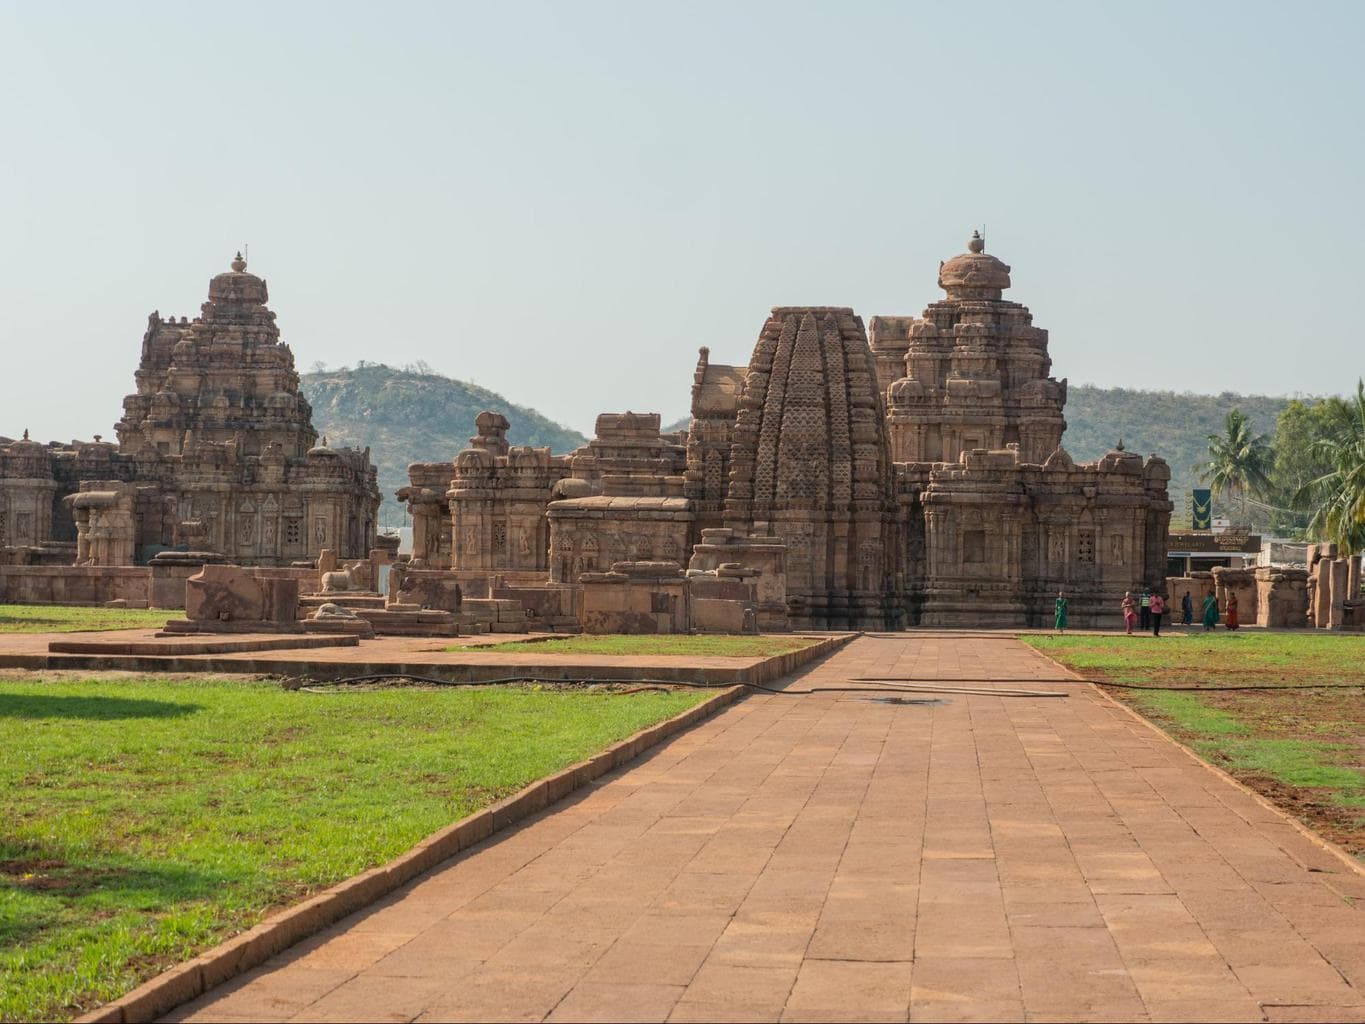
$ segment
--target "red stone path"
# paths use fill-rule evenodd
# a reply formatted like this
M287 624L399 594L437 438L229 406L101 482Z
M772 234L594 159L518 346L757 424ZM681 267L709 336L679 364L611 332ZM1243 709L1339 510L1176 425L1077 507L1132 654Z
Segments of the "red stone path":
M1365 879L1251 796L1082 683L1021 684L1068 692L1066 699L943 695L943 704L885 703L872 694L753 695L574 797L175 1013L178 1020L1080 1020L1365 1020ZM1056 667L1012 639L915 635L896 639L862 638L792 682L794 689L877 674L1008 680L1057 679Z

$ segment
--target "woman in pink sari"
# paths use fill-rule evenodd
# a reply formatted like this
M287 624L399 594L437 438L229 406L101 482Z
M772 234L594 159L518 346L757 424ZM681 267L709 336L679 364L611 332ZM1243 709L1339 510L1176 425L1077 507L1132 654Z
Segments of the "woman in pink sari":
M1132 635L1134 627L1138 622L1137 602L1129 590L1121 601L1121 609L1127 635Z

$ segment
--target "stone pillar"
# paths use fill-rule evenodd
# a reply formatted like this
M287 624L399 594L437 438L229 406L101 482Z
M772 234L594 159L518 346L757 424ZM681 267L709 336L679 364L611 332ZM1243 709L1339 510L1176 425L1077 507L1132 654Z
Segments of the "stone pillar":
M1348 596L1348 583L1350 576L1350 565L1348 559L1333 559L1323 564L1329 568L1325 574L1328 582L1327 613L1326 629L1341 629L1344 621L1344 603Z

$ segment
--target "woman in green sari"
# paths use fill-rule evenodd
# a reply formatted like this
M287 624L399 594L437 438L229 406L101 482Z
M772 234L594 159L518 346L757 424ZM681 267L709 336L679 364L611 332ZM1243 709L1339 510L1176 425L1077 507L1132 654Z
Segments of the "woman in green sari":
M1216 598L1212 593L1205 596L1203 603L1203 615L1202 622L1204 631L1211 631L1215 626L1219 620L1219 613Z
M1066 629L1068 622L1068 601L1063 591L1059 591L1055 604L1055 627L1058 632L1062 632Z

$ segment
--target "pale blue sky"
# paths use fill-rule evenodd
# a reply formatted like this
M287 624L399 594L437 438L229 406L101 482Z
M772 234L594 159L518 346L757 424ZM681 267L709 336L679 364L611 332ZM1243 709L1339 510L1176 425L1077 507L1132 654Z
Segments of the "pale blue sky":
M1358 302L1365 228L1361 4L800 4L5 3L0 8L0 331L5 332L0 433L60 439L113 433L149 311L196 315L210 278L245 241L300 365L423 360L587 432L597 411L629 409L684 414L698 345L719 361L744 362L771 305L849 304L863 315L912 314L934 299L937 262L961 250L973 226L987 225L989 250L1014 266L1013 292L1051 332L1054 372L1076 383L1266 393L1345 391L1365 369Z

